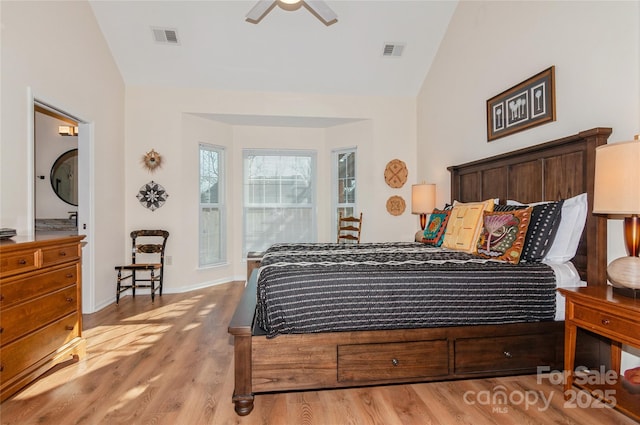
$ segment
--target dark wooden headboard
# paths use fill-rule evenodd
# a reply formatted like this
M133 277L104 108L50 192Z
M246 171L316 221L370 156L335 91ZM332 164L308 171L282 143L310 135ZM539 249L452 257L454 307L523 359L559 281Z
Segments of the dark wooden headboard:
M595 161L595 147L606 144L612 128L594 128L577 134L499 155L447 168L451 173L451 200L467 202L498 198L503 202L507 199L517 200L524 203L529 203L541 201L566 199L585 192L588 194L588 211L587 220L578 251L573 261L582 278L590 285L606 285L607 245L607 219L592 215Z

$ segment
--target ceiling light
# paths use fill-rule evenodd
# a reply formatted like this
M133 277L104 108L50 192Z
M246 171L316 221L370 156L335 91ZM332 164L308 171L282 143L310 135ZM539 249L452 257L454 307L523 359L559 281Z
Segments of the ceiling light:
M293 5L298 3L302 0L278 0L282 3L289 4L289 5Z
M76 126L59 126L59 130L58 131L61 136L77 136L78 134L78 127Z

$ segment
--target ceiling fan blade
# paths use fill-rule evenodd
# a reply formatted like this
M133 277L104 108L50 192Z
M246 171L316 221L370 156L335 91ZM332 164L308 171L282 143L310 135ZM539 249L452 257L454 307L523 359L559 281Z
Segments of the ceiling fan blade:
M276 0L259 0L256 4L246 15L246 20L252 23L257 23L276 5Z
M328 26L337 21L337 14L327 5L325 1L321 0L305 0L305 5Z

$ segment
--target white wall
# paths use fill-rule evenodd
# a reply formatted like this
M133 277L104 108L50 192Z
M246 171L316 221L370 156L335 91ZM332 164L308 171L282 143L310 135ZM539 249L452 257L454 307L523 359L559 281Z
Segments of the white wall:
M421 178L437 183L439 204L449 200L450 176L445 167L569 135L594 127L613 127L610 142L632 139L640 130L640 1L615 2L500 2L464 1L459 4L418 97L418 157ZM555 64L557 121L486 143L486 100L535 74ZM620 221L609 220L609 259L625 255Z
M267 148L316 149L318 161L318 241L330 241L332 237L330 171L331 148L358 146L358 206L364 213L363 241L412 240L417 227L417 217L410 214L410 185L417 181L415 153L416 111L414 98L383 98L264 93L247 93L149 87L128 87L126 106L127 127L126 138L126 175L125 204L127 232L142 225L166 228L172 234L166 253L172 256L174 265L167 268L165 287L168 292L180 292L211 283L243 278L246 272L242 251L242 148ZM197 270L197 188L198 180L197 145L202 141L227 147L228 265ZM300 127L275 127L210 123L194 114L227 114L239 116L264 115L291 117L303 120L310 117L347 118L359 121L328 128ZM166 205L153 212L142 208L135 197L138 188L152 178L164 186L170 195ZM402 189L391 189L385 184L383 173L387 162L397 157L406 162L409 169L409 180ZM139 158L152 147L166 158L166 165L152 177L140 167ZM386 199L392 195L402 195L407 202L407 212L395 218L386 212Z
M84 259L95 262L95 289L92 298L96 307L111 302L114 297L114 266L121 259L124 236L123 190L124 186L123 161L124 125L124 84L88 3L78 1L8 2L4 1L0 3L1 35L1 88L2 92L0 116L2 124L0 135L0 226L16 228L19 234L25 234L34 225L28 221L33 218L33 174L28 171L33 168L32 134L29 127L33 112L28 95L30 90L34 97L48 102L89 122L94 134L94 145L90 147L93 160L91 165L94 208L94 257ZM85 302L84 311L92 311L93 307ZM94 283L84 281L85 288Z

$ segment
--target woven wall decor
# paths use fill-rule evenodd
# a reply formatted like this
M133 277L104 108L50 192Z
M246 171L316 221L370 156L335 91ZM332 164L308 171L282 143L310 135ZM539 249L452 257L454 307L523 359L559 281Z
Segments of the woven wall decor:
M398 216L402 214L405 210L406 206L404 199L400 196L392 196L387 200L386 205L387 211L394 216Z
M385 181L390 187L395 188L400 188L404 185L407 180L408 172L405 162L401 160L397 159L392 159L387 165L384 172Z

